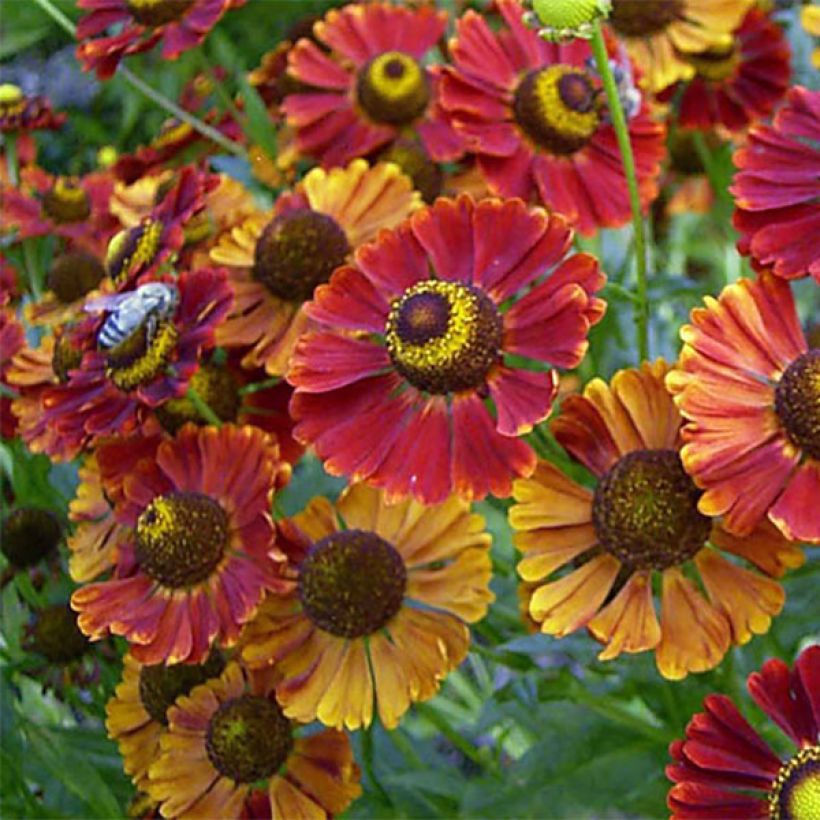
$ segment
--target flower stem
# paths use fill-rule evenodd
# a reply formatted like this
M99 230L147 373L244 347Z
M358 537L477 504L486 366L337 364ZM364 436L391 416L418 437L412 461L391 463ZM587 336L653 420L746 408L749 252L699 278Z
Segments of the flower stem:
M221 427L222 421L202 397L198 393L193 387L189 386L187 390L186 397L191 403L203 419L207 421L208 423L217 427Z
M384 803L389 806L393 805L390 796L376 775L373 762L374 756L374 747L372 734L374 723L371 723L362 729L362 742L363 762L368 778Z
M213 87L214 90L221 101L225 109L245 131L246 120L245 116L236 106L230 94L220 79L211 62L205 53L203 49L199 49L197 53L201 69Z
M31 294L35 300L39 300L42 295L42 289L40 283L39 266L34 254L35 249L34 244L35 239L29 238L24 240L22 244L24 261L24 266L29 283Z
M612 122L622 158L628 189L634 232L637 279L635 312L640 360L649 358L648 335L649 307L647 281L647 262L645 228L641 208L636 169L626 118L620 100L616 83L611 70L606 46L599 21L596 20L590 43L600 76L607 96Z
M120 64L118 74L136 90L181 121L189 125L196 131L228 152L243 158L247 155L244 148L226 137L221 133L194 116L154 89L139 78L124 65ZM76 27L68 17L49 0L35 0L36 4L70 35L74 39L76 39Z
M19 184L19 169L17 147L17 135L14 133L7 133L5 139L6 158L9 180L10 184L15 187Z

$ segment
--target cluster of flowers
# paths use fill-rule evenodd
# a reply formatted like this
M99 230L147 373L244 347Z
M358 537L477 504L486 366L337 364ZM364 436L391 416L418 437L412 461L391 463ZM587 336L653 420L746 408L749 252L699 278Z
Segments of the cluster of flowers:
M716 667L729 649L767 631L786 597L777 579L804 560L799 542L820 543L820 349L810 348L797 317L789 280L811 276L818 283L820 93L790 85L789 48L779 27L749 0L613 0L605 41L627 114L641 207L646 211L659 196L668 129L717 130L737 141L734 224L758 277L736 281L691 315L678 362L647 361L561 398L558 371L577 368L587 351L589 330L605 315L604 276L594 255L572 251L573 238L630 222L628 186L607 96L588 41L550 42L528 23L519 0L498 0L451 21L431 4L354 3L310 21L264 59L249 79L269 110L281 149L276 161L246 144L255 174L280 192L265 211L239 182L209 170L207 159L220 148L186 122L173 122L149 145L81 178L52 177L37 166L32 130L61 127L63 118L10 85L0 88L0 128L15 140L22 167L18 181L2 171L2 225L9 248L47 234L57 241L45 282L32 276L27 299L20 300L24 271L2 262L3 434L56 461L82 459L68 545L79 629L91 640L123 635L130 646L106 725L121 747L126 771L161 816L310 817L340 813L362 790L346 731L380 722L393 729L413 702L429 699L469 652L470 626L484 617L491 602L490 536L470 502L492 496L515 499L508 516L519 550L523 616L532 628L560 638L585 627L603 646L600 659L653 650L660 673L671 680ZM819 652L805 652L790 683L785 665L774 660L753 682L755 696L803 750L782 765L724 698L713 698L673 752L671 805L680 817L703 816L731 803L764 817L770 799L787 808L817 764ZM160 46L166 60L196 46L239 0L80 0L79 59L106 79L127 56ZM349 484L335 504L319 496L292 518L272 514L306 447ZM220 115L208 79L187 88L180 105L241 144L242 100ZM583 486L533 449L549 416L550 435L595 481ZM758 762L732 779L730 765L740 745ZM755 802L725 790L740 786L775 795ZM22 321L40 330L37 345L27 343Z

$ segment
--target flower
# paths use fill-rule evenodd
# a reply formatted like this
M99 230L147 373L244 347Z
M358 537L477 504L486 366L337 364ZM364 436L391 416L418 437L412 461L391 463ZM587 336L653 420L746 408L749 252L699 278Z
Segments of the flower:
M738 251L750 256L758 269L770 267L776 275L789 279L810 275L820 284L820 258L816 251L816 236L820 228L817 175L820 171L820 92L796 86L788 90L785 103L779 110L772 125L758 124L750 128L747 145L734 153L733 160L738 170L730 190L737 200L733 222L740 235Z
M605 118L600 81L586 63L591 57L590 45L580 39L562 46L545 42L521 22L522 6L515 0L498 0L497 5L506 25L494 32L486 18L470 10L457 22L457 37L450 43L454 66L445 70L441 86L441 102L470 150L477 154L477 164L494 194L530 199L536 196L550 209L563 213L583 234L591 234L601 227L616 227L628 223L631 213L625 177L614 128ZM664 152L664 126L651 120L647 103L628 122L635 158L641 204L644 209L657 194L657 181Z
M66 119L66 114L54 114L47 98L40 96L27 96L18 86L4 82L0 87L0 130L3 134L26 132L43 129L56 129L61 127Z
M334 269L348 260L352 251L383 228L393 227L421 205L419 194L412 189L412 183L395 165L382 163L371 167L359 158L346 167L326 171L317 167L307 174L294 191L280 195L272 212L249 217L220 238L210 254L212 260L229 268L236 298L234 310L218 333L217 342L226 347L248 349L241 360L244 367L264 367L270 375L283 375L286 371L298 338L310 325L302 304L311 298L317 285L327 282Z
M550 41L558 42L578 37L590 40L595 29L593 24L599 19L607 16L611 8L611 0L532 0L533 12L523 16L527 24L539 28L539 36Z
M57 548L63 537L62 525L56 515L49 510L32 507L19 507L6 515L2 522L0 545L0 551L12 567L21 568L31 567L56 554Z
M512 476L531 473L536 459L530 447L517 437L548 416L558 385L558 375L543 364L574 368L586 353L588 328L602 318L605 304L594 295L606 281L594 257L581 253L565 258L573 235L562 216L526 207L523 201L488 199L476 203L466 194L455 200L441 199L356 251L356 265L339 268L326 286L319 287L305 312L323 327L300 338L287 379L297 388L291 403L296 438L313 446L329 471L383 487L391 497L411 494L428 503L443 501L454 491L466 499L509 495ZM542 369L523 369L516 358L525 357ZM495 416L487 410L486 399L494 404Z
M125 772L130 776L137 789L145 790L148 780L148 768L160 754L160 738L168 728L167 712L181 696L190 694L193 688L221 675L227 664L220 652L214 651L200 664L171 664L143 665L129 653L124 656L122 680L106 705L106 727L109 737L117 741Z
M399 7L383 2L352 4L330 11L312 28L318 43L306 38L300 39L288 53L288 75L312 88L305 91L287 94L281 104L288 123L296 129L296 144L300 151L318 159L325 168L342 165L357 157L368 155L391 142L401 134L416 133L428 154L435 161L454 160L463 152L461 141L444 118L437 101L438 74L423 65L424 57L444 34L447 20L446 13L427 6L413 9ZM330 49L329 55L319 44Z
M802 553L766 521L744 538L730 535L719 521L698 510L699 490L684 471L679 449L682 420L663 384L669 366L660 360L616 373L609 385L597 378L588 383L582 396L568 396L551 427L557 441L598 479L594 491L581 486L548 461L540 462L532 478L515 481L513 494L518 503L508 513L518 548L525 554L517 569L525 584L539 583L531 592L528 612L544 633L562 637L584 626L604 645L598 659L609 660L624 652L655 651L657 667L663 676L672 680L717 666L732 643L744 644L755 634L764 634L786 599L782 587L772 579L803 561ZM652 589L660 587L660 623L656 614ZM690 578L696 571L708 595L707 600ZM756 567L757 572L725 557L727 553Z
M240 818L246 798L257 781L267 781L268 816L280 820L297 817L328 817L341 813L361 794L358 771L347 735L328 729L312 735L297 734L299 728L284 716L265 677L248 674L237 663L230 663L220 678L198 686L168 711L168 731L160 739L161 755L150 767L147 789L152 798L160 802L163 816Z
M116 222L108 211L108 202L114 182L105 172L95 172L82 177L54 177L36 166L27 166L21 172L21 187L3 186L0 213L4 230L15 229L18 242L33 237L56 235L72 242L92 253L102 253L108 240L116 229Z
M695 820L699 818L811 818L820 815L820 748L818 735L820 712L820 646L812 645L801 652L791 669L780 659L770 659L747 679L747 688L755 702L789 739L798 750L785 759L781 758L744 718L731 699L721 694L708 695L704 701L705 711L694 715L687 726L685 740L675 740L669 747L674 762L665 768L667 776L675 785L670 789L667 802L675 820Z
M163 60L175 60L183 53L201 44L226 11L243 5L246 0L78 0L78 7L90 11L78 21L76 36L78 40L77 57L86 71L95 70L99 79L107 79L113 76L120 62L124 57L149 50L161 41ZM96 37L113 24L121 22L125 25L118 33L111 36Z
M5 291L0 294L0 384L11 389L11 382L9 374L13 367L14 357L26 346L25 329L18 319L14 310L6 304L9 298L9 292ZM3 438L12 438L16 432L17 424L11 412L11 399L3 393L0 397L0 433Z
M489 589L491 567L489 555L490 537L484 530L484 518L470 513L469 504L455 497L430 507L411 499L388 505L381 491L359 484L348 487L334 507L325 497L314 498L303 512L278 524L283 548L295 566L296 586L287 596L270 595L242 635L242 658L254 668L271 664L278 675L275 694L286 716L305 722L317 719L328 726L355 729L372 723L374 701L384 727L395 727L412 702L430 699L438 690L441 680L465 658L471 641L468 624L481 620L494 596Z
M251 618L266 590L283 591L290 587L281 576L282 555L274 549L275 530L269 513L272 493L288 479L291 467L279 459L278 448L261 430L248 426L196 427L188 424L172 439L158 444L155 458L141 459L122 484L122 498L116 505L116 520L132 529L132 540L120 544L116 570L112 578L80 588L72 595L72 607L79 612L79 626L93 641L109 633L126 636L135 658L143 663L201 663L216 640L218 646L229 646L236 642L241 625Z
M733 31L756 0L614 0L608 22L614 31L624 42L634 62L645 72L647 85L651 91L659 91L677 81L690 79L695 73L694 66L685 58L690 54L731 45Z
M741 280L724 288L717 300L706 297L706 307L692 310L691 323L680 330L684 344L678 364L666 381L687 424L682 432L685 443L681 454L686 469L704 491L698 507L706 515L724 515L727 528L740 535L748 534L766 516L789 538L819 543L820 521L811 500L820 497L820 348L808 349L788 283L764 272L757 281Z
M791 73L789 44L782 30L769 16L758 9L751 8L733 34L734 40L723 46L715 46L703 52L680 55L695 68L695 76L681 87L673 85L660 96L660 100L675 99L679 107L678 122L682 127L710 130L720 125L732 131L744 129L751 121L768 117L787 92Z
M44 389L42 397L42 423L57 433L61 448L75 454L104 436L125 435L135 431L143 422L149 410L184 394L198 366L201 351L212 346L215 327L228 311L232 297L223 272L214 268L182 273L175 281L167 277L162 280L178 302L166 315L149 310L137 317L139 321L123 339L108 347L103 347L98 340L108 318L99 323L91 338L96 340L96 348L85 350L80 363L70 371L66 382Z

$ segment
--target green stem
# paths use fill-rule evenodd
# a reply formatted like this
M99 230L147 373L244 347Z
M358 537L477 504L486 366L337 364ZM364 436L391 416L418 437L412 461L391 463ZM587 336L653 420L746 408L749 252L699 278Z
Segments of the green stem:
M249 383L243 386L239 390L239 394L243 395L255 393L275 386L281 381L281 377L272 377L272 378L257 382Z
M374 756L374 747L372 733L374 724L372 723L362 729L362 742L363 762L368 778L384 803L389 806L392 806L392 801L388 793L379 780L375 773L373 760Z
M600 695L589 693L579 685L572 690L572 701L583 705L611 721L628 727L648 738L656 742L666 744L672 739L663 729L652 724L627 710L616 700L605 695Z
M483 769L495 769L493 763L487 760L474 745L464 738L452 727L444 716L427 704L417 703L415 708L418 714L431 724L459 751L470 760Z
M37 260L34 255L34 239L29 238L23 241L22 245L24 258L24 266L27 276L31 293L35 300L39 300L42 295L42 291Z
M221 427L222 421L202 397L198 393L193 387L189 386L187 390L186 397L193 405L202 418L212 425L217 427Z
M16 133L10 132L5 135L6 160L10 184L15 187L19 185L19 166L17 148L17 137Z
M201 68L204 73L210 82L221 101L226 111L229 112L236 122L245 130L245 125L246 117L236 106L231 96L219 78L210 61L203 49L199 49L197 53Z
M246 152L242 147L182 108L144 82L121 63L117 73L136 90L181 121L186 123L203 136L207 138L228 152L240 157L246 157ZM76 40L76 27L68 17L49 0L35 0L36 4L66 31L72 38Z
M590 42L597 68L602 80L608 101L610 113L621 155L627 182L634 231L637 280L635 314L640 359L645 361L649 357L648 334L649 311L647 277L647 265L645 227L642 214L635 162L629 135L628 126L618 93L617 86L611 70L606 46L599 21L595 20L592 38Z

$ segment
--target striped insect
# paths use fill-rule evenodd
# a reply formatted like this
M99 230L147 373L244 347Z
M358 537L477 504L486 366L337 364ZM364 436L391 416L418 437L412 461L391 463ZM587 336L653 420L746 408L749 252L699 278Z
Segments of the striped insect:
M154 336L159 322L171 317L175 311L179 300L179 294L176 286L166 283L150 283L139 286L136 290L124 293L108 295L93 299L86 303L84 309L90 313L109 312L97 335L98 345L104 349L110 349L120 344L144 324L145 328L146 340L150 341Z

